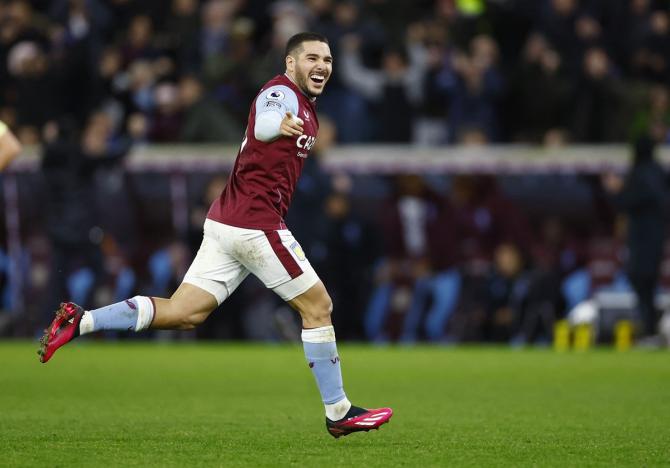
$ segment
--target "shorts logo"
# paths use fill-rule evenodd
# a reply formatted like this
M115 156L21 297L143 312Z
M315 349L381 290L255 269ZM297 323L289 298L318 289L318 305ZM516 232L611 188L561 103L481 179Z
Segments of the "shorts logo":
M274 90L272 91L266 95L266 99L271 100L280 101L278 100L283 100L285 96L283 92L279 90Z
M297 241L296 241L291 244L290 248L294 253L298 259L298 260L303 261L306 259L305 253Z

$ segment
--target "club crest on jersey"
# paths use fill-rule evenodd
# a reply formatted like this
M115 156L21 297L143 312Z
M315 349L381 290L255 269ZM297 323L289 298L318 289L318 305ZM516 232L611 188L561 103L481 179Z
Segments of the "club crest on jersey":
M272 91L266 95L266 99L271 100L276 100L274 101L282 100L286 97L285 96L283 92L279 90L274 90Z
M305 254L299 243L297 241L292 243L290 247L298 259L300 261L304 261L306 258Z

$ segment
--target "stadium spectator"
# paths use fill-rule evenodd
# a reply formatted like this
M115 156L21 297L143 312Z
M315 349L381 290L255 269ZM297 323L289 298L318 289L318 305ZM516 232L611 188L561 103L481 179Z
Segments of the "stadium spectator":
M473 38L483 30L488 27L486 15L486 11L488 7L487 2L483 0L455 1L453 0L438 0L433 3L433 14L437 20L444 24L449 31L450 36L455 46L464 50Z
M448 332L448 324L459 303L462 286L461 258L460 254L461 228L454 220L453 209L446 199L441 204L438 219L430 229L430 247L425 264L421 267L426 269L417 276L410 304L404 321L400 340L404 343L412 343L423 337L434 343L454 341L457 337Z
M180 105L183 110L183 122L179 137L181 141L193 143L214 142L237 142L244 131L235 118L227 112L225 108L207 96L200 80L192 75L186 75L181 78L178 89Z
M55 65L39 43L32 41L21 41L13 46L9 51L7 60L9 71L14 83L16 110L17 108L17 137L26 144L39 142L41 128L47 121L56 117L63 103L59 101L59 88L62 84L62 70L57 69Z
M655 84L650 87L648 91L648 101L645 107L638 111L634 116L631 127L630 136L632 141L636 141L646 135L652 135L653 138L660 143L670 143L670 92L667 86L660 84Z
M338 58L342 56L342 40L346 37L358 37L360 42L361 54L368 59L372 56L376 56L386 43L385 32L381 25L371 19L361 16L359 7L355 1L334 2L331 8L331 13L325 20L314 24L315 30L322 33L329 39L334 57ZM371 126L372 122L370 111L367 107L364 99L358 91L343 83L341 78L342 70L336 69L332 78L331 89L328 94L320 104L320 111L329 116L335 121L338 131L338 139L342 142L359 142L368 140L372 132Z
M665 183L665 173L661 166L654 160L654 141L648 138L642 138L636 142L632 167L624 180L614 175L607 176L603 180L606 189L612 194L615 206L626 213L628 222L627 245L629 250L626 272L637 297L638 310L643 326L641 332L641 341L657 340L659 313L654 303L659 274L660 263L663 257L663 247L665 232L665 206L667 202L667 191Z
M522 58L512 82L505 113L510 124L513 139L519 141L530 141L538 143L544 141L550 132L561 131L567 128L569 121L569 103L571 99L572 91L570 83L565 77L561 56L550 47L544 37L538 34L530 35L525 45Z
M504 243L495 248L493 266L487 278L484 294L484 307L485 313L484 320L481 326L481 336L485 341L508 342L514 335L524 302L527 296L527 281L524 262L520 249L512 243Z
M451 224L457 225L460 233L460 252L462 276L462 290L457 313L454 319L454 334L456 338L466 340L481 336L481 324L485 322L486 308L482 300L486 295L496 251L500 245L510 244L514 251L524 249L519 254L522 258L530 254L527 250L533 243L533 237L527 217L514 202L504 195L494 179L486 176L456 176L452 182L451 199L454 214Z
M635 76L643 74L643 70L646 66L647 58L648 54L645 48L645 42L649 34L649 25L651 14L651 0L633 0L628 3L625 13L620 14L619 20L615 26L619 31L623 31L623 34L614 35L614 44L616 44L619 55L618 57L627 71Z
M377 71L364 67L360 53L360 39L354 36L343 38L341 58L341 78L344 83L359 93L371 102L374 114L380 116L373 131L374 139L386 142L412 142L412 127L416 112L416 108L422 98L421 87L425 65L424 48L418 43L409 44L407 56L403 49L386 49L383 53L381 69Z
M96 82L91 77L92 72L96 66L105 42L113 26L111 12L101 1L60 1L52 2L48 15L55 21L50 26L50 39L49 54L62 70L61 103L60 115L65 114L80 116L87 115L102 102L96 102ZM77 119L83 125L83 119Z
M334 286L332 296L334 307L333 319L338 328L338 334L342 334L343 338L361 340L364 336L362 332L365 304L369 296L372 285L372 267L379 253L377 228L356 212L351 195L344 190L333 190L326 198L322 207L323 215L319 216L317 225L321 242L313 246L315 263L324 274L324 279Z
M444 328L458 296L460 277L453 268L457 241L457 236L450 226L445 226L447 216L442 198L429 187L419 175L396 176L393 196L386 201L381 211L380 226L383 232L384 246L383 257L376 274L377 285L371 296L366 313L365 328L367 337L374 341L384 341L402 336L408 343L417 339L423 316L427 313L425 331L428 338L438 342L443 336ZM434 301L434 307L426 311L428 298Z
M201 77L210 95L229 113L235 117L238 122L245 119L246 105L257 93L255 82L257 72L254 67L249 65L254 63L254 50L252 40L252 36L254 29L253 25L247 20L242 18L235 21L231 26L229 39L226 53L213 54L204 65L202 70Z
M449 104L448 116L449 134L449 141L453 143L459 140L463 132L472 129L479 129L485 134L488 142L498 141L499 135L499 123L497 119L497 108L503 92L503 79L497 68L498 53L496 44L490 36L480 35L471 40L469 53L459 51L454 53L444 65L443 71L438 77L442 92L447 96Z
M154 90L157 79L156 73L150 62L145 60L138 60L131 63L128 68L127 83L124 88L124 104L126 104L126 114L136 111L148 116L155 109L155 97Z
M549 0L545 2L541 2L539 7L542 11L539 13L538 18L537 30L547 38L552 47L559 51L571 70L575 71L580 68L581 55L579 52L579 40L576 31L576 24L579 13L579 4L578 0Z
M409 25L413 24L417 21L424 19L426 15L426 5L419 2L412 2L408 3L401 0L365 0L361 5L361 18L367 18L371 23L382 27L385 35L385 42L389 44L402 44L406 39L406 31Z
M387 42L386 32L381 25L369 17L362 16L358 2L350 0L334 2L329 20L324 23L314 25L323 28L321 32L328 37L329 42L333 44L333 52L335 56L341 55L340 47L344 38L352 35L359 38L359 41L363 50L361 52L366 56L382 49ZM340 72L336 72L335 79L339 76ZM339 80L334 83L339 85Z
M614 74L613 65L606 51L601 48L590 48L584 55L581 75L578 82L574 103L572 120L573 124L572 131L575 141L599 143L610 141L621 141L626 127L625 116L622 111L625 103L623 93L622 84Z
M168 50L173 51L177 66L182 71L188 73L198 73L200 70L200 65L198 59L197 49L200 27L199 4L197 0L172 0L171 7L166 19L164 27L161 34Z
M160 56L160 51L154 43L154 25L152 19L146 15L137 15L131 19L127 30L126 39L120 48L122 59L125 66L126 66L138 60L152 61L156 59Z
M102 50L93 67L90 78L91 84L91 101L94 106L101 106L107 103L113 102L118 106L123 106L123 102L122 89L125 84L121 84L121 78L124 74L121 54L118 48L113 46L109 46Z
M513 243L527 248L532 245L533 235L527 217L519 207L503 193L497 182L494 178L486 176L459 176L454 179L452 193L452 200L455 211L455 218L462 226L464 238L463 255L477 265L481 260L490 261L497 246L504 242ZM474 270L480 270L475 265Z
M164 82L158 85L154 89L154 97L155 107L149 118L150 123L148 131L148 135L151 140L158 143L174 141L178 140L179 136L182 132L183 124L183 116L181 103L177 86L173 83Z
M582 57L586 51L591 48L598 47L606 47L606 42L603 36L603 29L601 23L592 14L586 13L582 13L577 18L575 22L575 34L577 41L575 49L576 56Z
M670 76L670 18L666 9L665 11L659 9L651 14L649 21L650 31L643 44L640 59L640 63L644 76L650 80L666 84Z
M17 43L25 41L34 42L44 45L48 42L48 33L49 23L47 18L38 11L35 11L29 2L25 0L14 0L7 3L3 11L4 14L1 38L3 46L8 49Z
M108 115L102 112L97 112L91 115L83 131L78 130L76 122L70 119L61 119L58 123L52 122L46 126L46 143L42 159L42 168L48 192L47 229L52 245L52 252L49 302L48 306L49 313L57 297L79 297L81 301L92 306L92 294L105 275L104 261L100 247L104 234L96 205L97 201L96 172L102 168L116 165L128 152L131 144L126 140L114 140L112 123Z
M236 11L240 6L240 1L209 0L203 4L201 19L201 32L198 51L204 67L208 60L219 54L227 52L229 44L231 27Z
M412 27L424 29L425 65L425 71L423 75L422 92L423 99L419 107L419 112L414 124L414 141L420 145L435 145L447 143L448 128L445 124L448 108L448 98L443 90L441 79L445 77L443 73L443 64L448 62L453 51L447 39L447 31L442 25L434 21L429 21L421 23L415 23Z
M545 344L551 340L555 321L563 317L566 311L562 288L563 280L565 276L573 271L580 265L581 257L578 247L574 241L567 236L566 229L560 219L556 217L548 217L542 221L540 231L532 248L530 258L532 259L525 274L526 292L515 317L513 345L521 345L531 343L541 343Z

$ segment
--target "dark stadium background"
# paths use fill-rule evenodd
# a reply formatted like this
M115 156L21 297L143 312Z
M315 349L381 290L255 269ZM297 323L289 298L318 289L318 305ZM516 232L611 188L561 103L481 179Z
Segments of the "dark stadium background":
M668 1L632 0L245 1L17 0L0 2L0 115L27 148L0 181L0 337L31 337L43 329L60 300L75 299L90 308L135 295L169 295L180 280L198 246L205 207L223 185L243 132L249 106L261 84L283 70L283 45L296 31L313 30L329 38L336 70L319 103L321 129L315 154L309 159L287 221L334 298L334 322L342 340L549 343L554 325L576 304L603 291L619 293L621 314L634 318L625 272L625 222L601 184L602 174L626 172L633 142L646 135L658 141L660 158L669 163L670 119L670 18ZM258 282L251 279L194 333L148 335L163 338L193 338L284 340L298 337L298 318ZM670 288L670 263L663 260L659 285Z

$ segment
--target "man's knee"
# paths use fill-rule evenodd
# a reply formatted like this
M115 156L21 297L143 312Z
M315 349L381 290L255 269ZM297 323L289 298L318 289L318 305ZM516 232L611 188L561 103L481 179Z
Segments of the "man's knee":
M323 284L320 281L304 293L287 302L299 312L303 320L303 326L310 328L330 325L330 316L333 309L332 301L328 293Z
M191 330L195 328L204 322L208 314L202 313L186 313L180 319L179 329L184 330Z
M324 293L308 307L303 312L304 317L316 322L324 322L329 321L333 308L333 304L330 296L326 293Z
M194 308L192 305L190 306L182 301L171 297L164 305L164 309L172 319L172 326L169 328L175 328L181 330L192 330L205 321L210 312L209 310L199 309Z
M186 330L190 330L203 323L212 311L216 308L217 304L216 298L211 294L195 286L183 282L182 284L169 300L169 303L172 315L177 319L179 329Z

